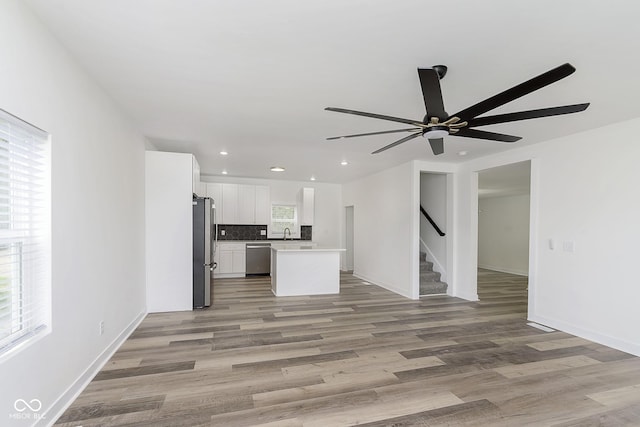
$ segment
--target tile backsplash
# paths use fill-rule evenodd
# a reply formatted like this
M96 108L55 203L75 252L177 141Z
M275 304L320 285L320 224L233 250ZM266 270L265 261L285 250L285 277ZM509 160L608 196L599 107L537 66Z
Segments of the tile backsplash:
M218 227L218 240L240 240L244 241L263 240L267 240L267 225L230 225L220 224ZM264 230L264 235L261 235L261 230ZM224 229L225 234L221 235Z
M267 225L244 225L218 224L218 240L229 240L248 241L267 240ZM301 226L300 236L300 240L312 240L312 226ZM260 234L264 229L264 235ZM224 229L225 234L221 235Z
M300 235L301 233L300 240L312 240L312 226L301 226Z

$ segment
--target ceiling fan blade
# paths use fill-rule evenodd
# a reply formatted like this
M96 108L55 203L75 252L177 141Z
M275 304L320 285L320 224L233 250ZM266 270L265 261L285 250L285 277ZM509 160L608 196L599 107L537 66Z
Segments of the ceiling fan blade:
M585 103L583 104L579 104L533 110L489 116L476 118L469 120L468 125L470 127L482 126L486 125L532 119L536 118L560 115L568 114L583 111L591 104Z
M381 148L371 153L372 154L376 154L396 146L412 139L422 134L419 132L405 137L388 145Z
M440 139L430 139L428 140L434 155L438 155L444 153L444 142L443 138L438 138Z
M421 126L423 123L419 120L415 120L400 118L389 116L372 113L358 111L339 108L332 107L328 107L324 110L343 113L356 115L373 118L397 122L404 123L416 126Z
M402 129L383 131L367 133L348 135L343 136L329 137L325 139L329 140L333 140L337 139L357 137L374 135L394 133L400 132L404 132L419 131L423 129L419 128L409 128L407 129Z
M504 142L515 142L521 139L521 137L478 130L476 129L462 128L458 132L450 134L453 136L459 136L473 138L490 140Z
M462 121L468 121L484 113L544 87L559 80L566 77L575 72L575 68L567 62L560 66L531 79L496 95L478 103L451 116L459 117Z
M447 117L447 113L445 112L444 107L439 77L435 69L418 69L418 72L422 90L427 116L431 117L435 116L442 120L443 120Z

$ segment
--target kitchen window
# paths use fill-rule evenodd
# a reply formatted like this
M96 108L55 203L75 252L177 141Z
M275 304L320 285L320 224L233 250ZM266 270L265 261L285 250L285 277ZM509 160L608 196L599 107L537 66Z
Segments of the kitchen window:
M0 109L0 357L10 354L14 350L50 329L50 293L51 289L49 227L50 219L49 148L49 134Z
M291 236L298 236L298 230L297 207L295 204L284 204L274 203L271 207L271 224L269 232L270 237L278 238L283 237L285 228L288 228L291 233ZM290 235L287 232L287 237Z

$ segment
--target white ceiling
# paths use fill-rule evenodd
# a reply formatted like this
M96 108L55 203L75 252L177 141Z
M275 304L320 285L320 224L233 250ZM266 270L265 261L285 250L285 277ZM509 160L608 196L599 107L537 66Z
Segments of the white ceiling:
M325 182L343 182L414 159L459 162L640 116L639 3L631 0L590 1L586 0L487 0L483 1L379 0L27 0L33 9L61 42L159 149L195 153L204 174L219 175L224 168L233 176L307 180L312 175ZM584 113L484 127L488 130L525 137L515 145L457 137L446 137L445 154L434 158L422 137L376 155L368 153L405 135L401 134L326 141L329 136L402 128L402 124L324 111L324 107L333 106L421 120L425 112L416 69L444 63L450 69L442 84L446 111L453 113L568 61L575 66L576 74L491 112L495 113L587 102L593 103ZM277 175L267 169L276 164L288 169ZM462 149L470 153L464 158L457 155ZM230 151L226 158L217 154L222 150ZM340 166L340 160L349 160L350 166Z

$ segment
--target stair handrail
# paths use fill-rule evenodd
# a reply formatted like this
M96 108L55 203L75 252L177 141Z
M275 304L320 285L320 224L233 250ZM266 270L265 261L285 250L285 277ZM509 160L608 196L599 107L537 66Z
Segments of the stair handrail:
M421 204L420 206L420 210L421 212L439 235L441 236L445 236L446 235L438 226L425 210Z

